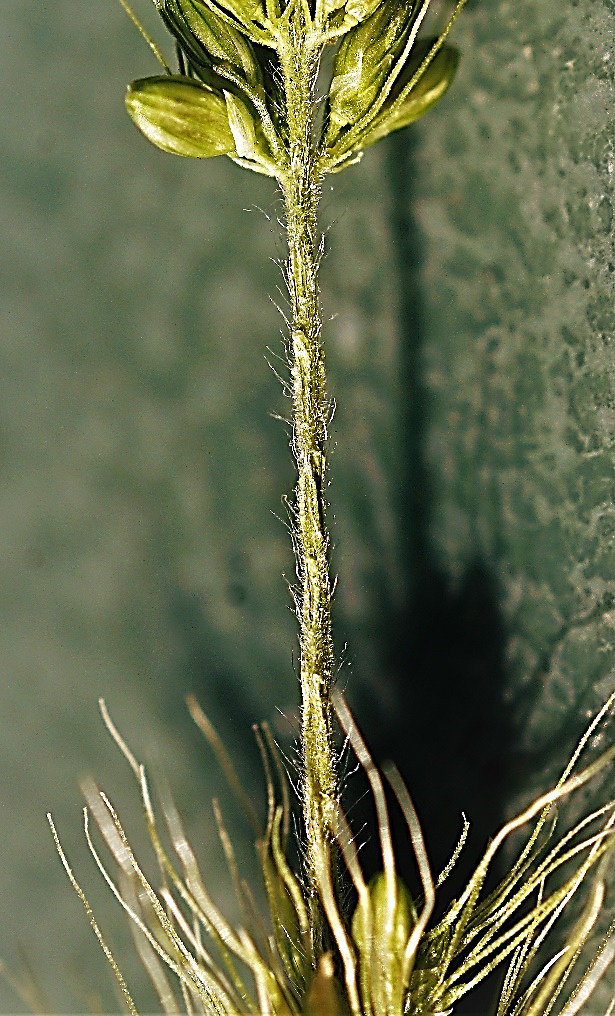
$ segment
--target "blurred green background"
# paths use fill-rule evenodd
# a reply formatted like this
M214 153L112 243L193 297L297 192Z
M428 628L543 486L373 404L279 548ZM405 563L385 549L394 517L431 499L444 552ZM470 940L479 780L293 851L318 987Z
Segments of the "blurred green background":
M140 843L140 809L125 766L101 726L96 703L101 694L135 752L168 778L214 886L223 868L208 802L223 784L184 711L184 694L194 691L230 743L245 783L260 788L249 724L266 717L290 752L297 704L295 626L285 579L293 578L282 497L293 488L287 429L272 417L289 409L267 360L282 354L280 200L272 184L220 159L205 163L170 158L148 146L123 113L123 90L130 79L157 71L149 53L114 0L3 0L0 16L1 416L0 475L0 829L0 955L18 970L22 941L57 1011L78 1012L94 992L113 1008L112 978L56 859L44 817L51 808L70 856L121 956L127 934L88 857L80 831L80 775L96 773ZM458 79L446 100L419 125L369 150L362 163L325 183L322 223L327 239L323 292L330 390L338 406L331 429L331 510L336 574L336 630L343 682L378 758L393 756L410 782L438 871L453 849L464 808L475 824L468 854L474 858L501 819L562 766L584 725L613 686L615 518L614 28L613 0L470 1L453 34L463 54ZM23 1011L11 990L0 982L0 1011ZM138 996L143 977L130 959L125 968L135 992ZM135 7L155 29L155 11L141 0Z

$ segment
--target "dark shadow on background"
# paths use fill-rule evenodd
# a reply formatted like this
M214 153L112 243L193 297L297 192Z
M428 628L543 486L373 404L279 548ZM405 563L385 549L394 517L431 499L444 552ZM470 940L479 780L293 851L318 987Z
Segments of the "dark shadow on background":
M374 602L382 603L380 623L381 671L393 707L383 704L367 680L353 697L376 760L393 758L408 783L420 816L436 875L452 854L460 829L462 808L472 823L469 841L443 898L458 890L503 819L502 809L510 784L507 772L513 750L513 731L503 699L504 675L504 629L491 562L475 560L454 590L436 563L430 539L433 493L425 446L429 417L429 394L425 383L423 362L425 326L420 290L422 237L412 216L416 147L412 132L403 132L389 140L387 168L391 210L390 233L398 280L403 404L402 418L404 457L399 504L405 506L399 529L404 535L399 551L410 592L403 608L393 606L385 588ZM471 1004L460 1004L459 1012L489 1012L494 987L487 984L480 996L473 992ZM366 864L379 867L377 843L365 844ZM358 807L356 819L370 820L369 808ZM417 876L410 862L407 876L414 885Z

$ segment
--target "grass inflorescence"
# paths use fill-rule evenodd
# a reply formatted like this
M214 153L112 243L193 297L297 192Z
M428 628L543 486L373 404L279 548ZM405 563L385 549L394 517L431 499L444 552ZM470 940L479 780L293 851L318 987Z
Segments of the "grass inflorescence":
M420 118L443 96L454 78L459 56L447 37L465 0L453 6L439 33L425 39L421 33L431 0L153 0L175 45L176 71L122 0L160 65L163 73L133 81L125 97L128 114L147 139L164 151L190 158L230 157L237 164L275 180L283 196L288 254L284 270L289 294L286 389L292 403L291 442L297 480L289 518L298 576L292 591L299 629L300 765L296 796L268 726L255 730L265 773L266 818L263 823L242 790L228 752L195 702L189 707L221 763L252 830L268 908L261 910L258 892L242 876L218 805L214 816L242 917L230 923L214 900L175 807L167 799L158 817L147 778L103 707L103 718L138 782L147 828L158 864L156 880L145 875L109 797L93 783L86 784L85 835L97 867L131 923L135 947L153 985L162 1011L249 1016L443 1016L498 967L505 971L496 1016L576 1016L606 976L615 951L612 927L587 962L585 949L599 927L615 835L615 800L609 797L560 832L556 806L613 765L615 746L578 772L579 757L615 702L613 695L589 727L559 781L495 834L461 892L446 898L446 880L464 848L468 823L448 865L437 878L432 872L421 825L407 788L394 765L378 770L346 704L334 688L336 668L331 619L330 539L327 524L327 432L331 414L322 337L319 274L323 248L317 217L323 178L359 161L363 149ZM336 727L366 775L374 808L372 835L380 843L381 867L371 878L362 868L356 839L343 802ZM59 855L113 970L124 1006L136 1014L137 1004L66 857L50 817ZM412 892L403 882L389 815L392 804L403 817L419 878ZM492 869L503 848L524 829L526 837L498 882ZM299 810L296 842L291 837L295 799ZM325 83L321 71L325 63L332 69Z

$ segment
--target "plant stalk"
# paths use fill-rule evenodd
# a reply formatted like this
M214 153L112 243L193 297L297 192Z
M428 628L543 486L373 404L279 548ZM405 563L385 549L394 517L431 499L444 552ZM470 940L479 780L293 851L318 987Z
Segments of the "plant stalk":
M320 246L317 221L320 187L313 127L316 106L315 87L320 53L309 48L300 4L288 45L280 54L286 101L289 161L280 181L284 199L288 248L286 272L291 308L290 337L288 355L293 406L292 447L297 469L297 479L293 512L293 535L298 581L295 595L299 625L301 706L301 744L303 759L302 803L306 838L306 864L312 911L315 955L322 949L322 921L317 887L323 863L330 869L333 851L330 827L339 802L330 695L334 672L334 654L331 625L331 585L325 496L327 423L331 409L327 397L318 279Z

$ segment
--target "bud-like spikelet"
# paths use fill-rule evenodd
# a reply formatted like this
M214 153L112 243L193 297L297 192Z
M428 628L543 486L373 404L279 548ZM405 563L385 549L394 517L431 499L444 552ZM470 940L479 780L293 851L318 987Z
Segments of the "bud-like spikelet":
M426 68L411 87L407 87L436 43L436 38L417 44L412 50L397 81L382 109L363 137L361 147L367 147L389 134L413 123L430 110L446 92L454 79L459 61L459 53L455 47L446 44L441 47Z
M214 67L220 74L228 70L252 87L261 85L261 72L251 41L226 18L216 12L203 0L160 0L160 11L164 21L197 72L204 66Z
M127 110L132 120L150 142L165 151L179 155L196 158L206 158L235 153L235 141L230 124L224 95L210 87L193 79L179 76L156 76L135 81L128 88L125 101Z
M329 122L327 132L327 141L332 144L343 129L362 120L374 106L387 79L402 55L411 30L414 18L413 8L401 0L384 0L368 18L346 33L337 51L329 94Z

